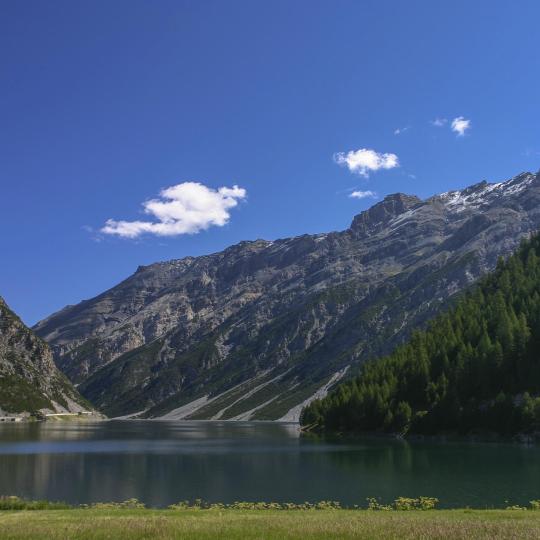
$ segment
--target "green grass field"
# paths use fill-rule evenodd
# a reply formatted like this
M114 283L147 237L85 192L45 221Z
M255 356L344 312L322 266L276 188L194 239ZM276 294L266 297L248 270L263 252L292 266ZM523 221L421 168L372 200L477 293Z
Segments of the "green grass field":
M447 540L462 539L540 539L540 512L528 510L443 510L395 512L383 512L360 510L238 510L234 509L214 510L85 509L66 510L0 511L0 539L63 539L206 539L271 540L300 539L304 540L349 539L417 539L438 538Z

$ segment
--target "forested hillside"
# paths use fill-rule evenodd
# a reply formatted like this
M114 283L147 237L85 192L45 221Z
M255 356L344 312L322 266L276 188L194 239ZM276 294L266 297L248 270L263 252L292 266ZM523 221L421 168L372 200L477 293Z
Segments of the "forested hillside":
M540 430L540 304L540 235L522 243L515 254L506 261L500 260L495 271L483 279L448 312L435 319L427 330L415 332L407 343L399 347L389 356L367 362L358 377L339 386L324 399L315 401L303 410L301 421L305 425L317 424L321 428L332 431L361 431L408 432L432 434L446 432L468 433L487 430L507 434Z

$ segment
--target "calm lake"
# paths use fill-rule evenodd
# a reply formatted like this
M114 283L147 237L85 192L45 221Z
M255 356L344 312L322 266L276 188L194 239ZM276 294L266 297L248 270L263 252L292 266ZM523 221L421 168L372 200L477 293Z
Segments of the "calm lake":
M540 447L498 443L412 442L389 439L368 438L352 441L326 441L299 434L297 426L292 424L241 422L233 423L217 422L109 421L96 423L45 423L0 425L0 494L81 503L96 501L118 501L135 497L151 506L164 506L181 500L200 498L213 502L254 501L302 501L336 500L348 505L357 504L364 506L366 496L376 496L387 502L399 496L436 496L444 506L507 506L506 502L526 504L529 500L540 498Z

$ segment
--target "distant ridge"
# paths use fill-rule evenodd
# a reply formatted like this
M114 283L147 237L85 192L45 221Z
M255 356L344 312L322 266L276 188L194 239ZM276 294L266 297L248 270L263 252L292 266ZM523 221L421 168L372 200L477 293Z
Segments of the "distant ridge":
M109 415L139 415L148 417L236 419L298 419L300 408L343 378L352 376L366 359L388 352L447 305L450 298L495 266L498 257L512 253L521 239L540 227L540 175L526 172L498 185L481 182L462 190L448 192L422 200L412 195L392 194L354 218L350 228L343 231L267 241L245 241L214 254L162 262L142 267L121 283L97 297L66 308L40 322L34 330L51 344L58 367L74 381L83 394Z

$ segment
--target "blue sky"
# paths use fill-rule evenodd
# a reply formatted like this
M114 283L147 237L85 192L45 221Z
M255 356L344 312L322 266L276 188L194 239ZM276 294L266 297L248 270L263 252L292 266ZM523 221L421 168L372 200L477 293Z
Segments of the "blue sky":
M244 1L125 1L62 2L53 0L0 3L0 129L1 235L0 293L29 325L67 304L94 296L130 275L138 265L216 251L243 239L275 238L347 228L353 216L389 193L400 191L423 197L483 180L498 181L540 166L540 133L538 28L539 2L451 1L329 1L300 0ZM146 221L130 237L119 236L119 222ZM450 127L456 117L471 122L461 135ZM378 198L350 198L353 191L374 191ZM183 217L192 197L205 203ZM160 196L161 190L187 182L183 187ZM436 118L448 120L441 127L431 124ZM143 213L143 202L151 200L149 213ZM101 231L111 218L109 233Z

